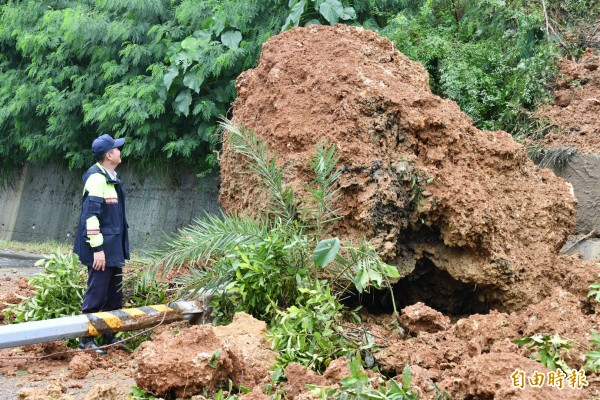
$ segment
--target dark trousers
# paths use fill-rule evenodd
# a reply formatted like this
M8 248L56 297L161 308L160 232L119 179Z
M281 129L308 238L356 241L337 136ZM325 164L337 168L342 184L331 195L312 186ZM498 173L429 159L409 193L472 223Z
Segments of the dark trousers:
M122 268L116 267L106 267L104 271L98 270L88 267L88 271L87 290L84 296L82 308L82 313L92 313L102 311L109 311L122 308L123 299L122 286Z

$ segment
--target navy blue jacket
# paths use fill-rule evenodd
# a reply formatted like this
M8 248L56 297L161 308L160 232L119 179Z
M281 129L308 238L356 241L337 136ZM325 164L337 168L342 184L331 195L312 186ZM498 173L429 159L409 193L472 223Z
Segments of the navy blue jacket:
M83 265L92 266L93 262L93 253L104 250L107 267L123 267L129 256L128 226L125 213L125 192L119 180L113 180L99 164L95 164L87 170L83 176L84 190L82 201L82 210L75 240L74 251L79 257Z

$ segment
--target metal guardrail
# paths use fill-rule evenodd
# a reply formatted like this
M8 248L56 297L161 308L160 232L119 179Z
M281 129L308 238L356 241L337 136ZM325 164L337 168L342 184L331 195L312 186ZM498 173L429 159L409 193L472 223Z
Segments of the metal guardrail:
M28 322L4 326L0 326L0 349L88 336L95 336L106 333L144 329L160 323L168 323L181 320L187 320L193 323L205 323L211 314L208 307L209 301L206 297L199 300L179 301L163 305L155 305L137 308L132 308L45 320Z

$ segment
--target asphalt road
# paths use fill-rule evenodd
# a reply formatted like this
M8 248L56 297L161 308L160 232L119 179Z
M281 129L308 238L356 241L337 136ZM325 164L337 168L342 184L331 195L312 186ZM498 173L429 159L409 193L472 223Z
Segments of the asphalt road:
M28 277L40 272L43 272L43 266L37 267L33 265L40 259L43 258L43 255L35 254L10 252L6 251L0 251L0 278L7 276L15 277L18 276L23 276Z

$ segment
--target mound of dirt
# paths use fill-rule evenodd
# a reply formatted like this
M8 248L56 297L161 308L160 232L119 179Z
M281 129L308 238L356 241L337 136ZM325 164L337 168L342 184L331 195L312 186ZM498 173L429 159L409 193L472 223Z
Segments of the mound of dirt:
M548 371L540 364L529 359L533 351L523 346L517 346L512 340L537 334L560 334L562 338L572 340L571 352L563 354L567 363L576 371L582 368L585 354L593 349L590 343L592 329L596 329L600 322L598 313L588 311L588 304L567 292L556 288L543 302L530 306L518 313L507 314L493 311L486 315L474 315L459 320L446 330L433 333L421 332L416 336L403 340L395 340L376 354L380 369L390 375L400 375L405 364L410 364L414 376L413 385L425 399L435 398L435 388L451 394L451 398L483 398L506 399L520 398L543 399L594 399L600 392L600 383L593 373L588 376L589 386L577 387L565 380L563 389L549 386L535 387L528 385L522 390L512 385L511 374L518 369L530 377L536 370L547 375ZM420 305L421 313L426 314L425 306ZM516 397L518 393L522 393L522 397Z
M421 301L445 313L461 315L492 309L516 310L541 300L569 274L583 272L575 291L584 292L593 276L556 255L574 226L576 200L568 183L548 170L540 169L528 159L523 148L504 131L479 131L455 103L431 94L425 69L396 50L393 43L373 32L343 25L296 28L272 38L265 44L258 68L242 73L237 82L238 97L234 105L234 122L252 129L278 156L278 165L284 169L284 183L303 196L310 181L308 165L317 144L333 143L341 157L339 165L343 171L339 185L342 197L338 205L341 219L333 233L343 239L368 240L386 261L397 266L404 278L396 288L408 305ZM265 190L244 172L246 160L231 150L226 134L221 166L222 180L220 199L226 211L256 214L265 204Z
M577 61L571 60L562 60L559 65L561 75L556 83L555 102L540 108L537 113L540 117L547 118L556 127L555 132L548 134L542 142L545 147L572 147L582 153L600 153L600 54L590 49Z
M138 361L136 380L138 387L158 395L172 395L183 397L201 393L205 390L211 393L215 392L220 388L227 388L229 379L235 387L242 386L252 388L269 375L269 368L275 361L275 356L265 338L266 324L243 313L237 313L232 324L225 327L200 326L164 331L151 342L144 342L136 357Z

